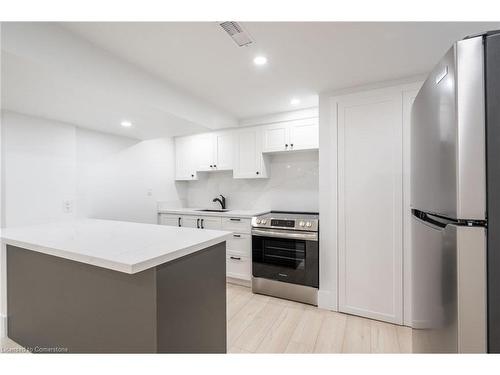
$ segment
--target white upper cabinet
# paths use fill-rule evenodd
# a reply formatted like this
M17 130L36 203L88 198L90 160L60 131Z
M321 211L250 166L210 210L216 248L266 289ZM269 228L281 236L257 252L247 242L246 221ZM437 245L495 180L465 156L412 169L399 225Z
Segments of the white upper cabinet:
M213 140L214 137L212 133L206 133L193 136L194 148L195 153L191 156L196 158L196 171L210 171L214 169L213 167L214 163L213 146L214 141Z
M268 125L263 127L263 152L274 152L315 149L318 149L319 145L319 135L318 118L311 118L309 119L305 119L289 121L276 124Z
M234 169L233 174L233 178L266 178L267 176L266 164L262 154L262 136L260 128L247 128L237 131L235 135Z
M234 131L226 131L214 133L213 140L214 169L219 170L229 170L233 169L234 150L235 142L235 135Z
M289 144L289 129L287 123L280 123L278 124L268 125L263 128L263 152L270 152L287 151Z
M222 131L224 132L206 133L192 136L193 140L192 148L195 153L191 156L196 158L196 171L205 171L228 170L232 169L234 153L233 151L234 145L234 131Z
M319 149L319 127L317 118L312 119L299 120L290 122L289 127L289 150L296 150Z
M197 172L206 172L226 170L233 170L233 178L268 178L265 153L318 149L318 117L312 117L304 119L281 121L273 124L242 128L234 130L226 130L183 137L177 137L175 141L176 147L176 180L198 180Z
M194 137L186 136L188 137L179 137L175 138L176 171L176 180L197 180L196 166L197 168L196 151L195 146L196 146Z

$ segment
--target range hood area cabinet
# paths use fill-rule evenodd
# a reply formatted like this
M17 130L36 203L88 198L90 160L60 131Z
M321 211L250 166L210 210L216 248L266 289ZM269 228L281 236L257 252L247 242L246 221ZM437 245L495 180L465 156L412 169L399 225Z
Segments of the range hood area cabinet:
M235 179L264 178L268 177L267 161L262 153L262 130L259 126L252 128L247 128L236 131L235 137L236 143L234 158L235 163L234 165L233 176Z
M311 118L309 119L305 119L290 121L269 125L263 127L263 153L272 152L298 151L303 150L318 149L319 145L319 141L318 118Z
M318 117L304 119L284 121L271 124L186 136L175 138L176 158L176 180L182 181L197 180L199 172L210 172L226 170L233 170L233 178L238 179L252 179L269 178L268 173L266 153L285 152L307 150L317 150L319 146L319 140Z
M198 172L204 172L220 170L233 170L234 150L235 141L233 132L225 131L224 132L206 133L191 136L175 137L176 176L175 180L182 181L198 180Z

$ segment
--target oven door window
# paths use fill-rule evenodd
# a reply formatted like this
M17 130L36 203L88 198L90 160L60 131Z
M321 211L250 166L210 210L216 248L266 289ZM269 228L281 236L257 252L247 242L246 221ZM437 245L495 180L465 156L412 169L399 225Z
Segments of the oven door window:
M276 265L282 267L298 270L305 270L306 249L306 245L305 241L285 239L267 237L262 240L262 262L268 264Z

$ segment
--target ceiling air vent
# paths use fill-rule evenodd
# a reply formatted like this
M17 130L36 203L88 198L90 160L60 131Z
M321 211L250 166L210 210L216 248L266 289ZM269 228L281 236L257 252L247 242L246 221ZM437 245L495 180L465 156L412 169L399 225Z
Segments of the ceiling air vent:
M253 42L247 32L243 30L242 26L238 22L227 21L225 22L221 22L220 25L224 30L236 43L240 47L249 45Z

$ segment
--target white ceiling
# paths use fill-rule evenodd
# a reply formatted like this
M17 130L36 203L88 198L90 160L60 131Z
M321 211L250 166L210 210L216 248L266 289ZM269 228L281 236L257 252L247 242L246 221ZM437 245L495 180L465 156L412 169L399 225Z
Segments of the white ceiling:
M500 23L381 23L241 22L255 42L249 47L237 47L216 22L108 23L2 23L2 105L6 109L72 123L89 128L143 139L156 137L186 134L248 123L248 119L272 113L316 106L319 92L419 75L427 73L456 39L485 30L500 28ZM252 60L256 54L266 54L269 64L259 68L253 65ZM127 119L135 123L131 129L120 128L119 121ZM303 101L296 108L290 105L290 97L298 97Z
M423 74L429 71L454 41L471 34L500 27L500 23L344 23L336 22L319 23L307 22L242 22L243 27L249 32L255 42L249 47L238 47L216 22L172 22L168 23L65 23L65 27L99 46L216 105L240 119L293 109L290 105L290 97L299 97L303 108L317 105L317 94L326 90L335 89ZM267 66L258 68L252 64L253 57L260 53L265 54L269 61Z
M2 23L2 108L30 115L61 121L96 130L141 139L188 134L226 127L237 126L237 120L229 114L182 90L166 83L151 74L96 47L55 24L47 23ZM119 123L124 120L131 121L134 125L130 128L122 128Z

